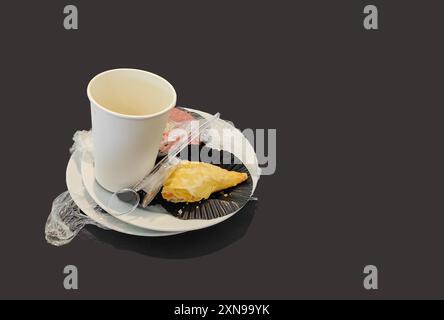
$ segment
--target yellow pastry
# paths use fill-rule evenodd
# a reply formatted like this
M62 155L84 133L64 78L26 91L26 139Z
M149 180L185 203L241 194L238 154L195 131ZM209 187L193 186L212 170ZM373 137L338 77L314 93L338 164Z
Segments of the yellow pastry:
M171 202L194 202L206 199L214 192L223 190L237 185L248 179L248 174L233 171L229 171L214 165L208 163L184 161L177 165L170 174L165 182L161 193L164 199Z

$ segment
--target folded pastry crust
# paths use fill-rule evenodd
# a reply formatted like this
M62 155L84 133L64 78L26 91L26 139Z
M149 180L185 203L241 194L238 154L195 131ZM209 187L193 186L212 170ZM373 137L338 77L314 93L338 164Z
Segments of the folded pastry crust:
M213 193L219 191L238 185L249 178L247 174L233 171L229 171L214 165L208 163L184 161L177 165L170 174L165 182L161 193L164 199L171 202L194 202L206 199Z

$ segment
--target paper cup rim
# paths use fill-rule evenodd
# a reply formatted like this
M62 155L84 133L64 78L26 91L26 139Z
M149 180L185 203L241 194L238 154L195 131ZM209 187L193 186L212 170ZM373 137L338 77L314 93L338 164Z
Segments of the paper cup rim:
M160 76L154 73L145 70L130 68L116 68L101 72L94 76L89 82L87 86L87 93L88 99L105 112L121 118L128 119L142 120L156 117L161 115L169 111L175 107L177 100L177 96L176 92L174 88L167 80ZM110 110L99 103L92 97L91 90L91 85L94 80L102 75L118 71L133 71L148 74L161 81L165 83L171 90L173 94L173 98L171 104L163 110L158 112L145 115L129 115L116 112Z

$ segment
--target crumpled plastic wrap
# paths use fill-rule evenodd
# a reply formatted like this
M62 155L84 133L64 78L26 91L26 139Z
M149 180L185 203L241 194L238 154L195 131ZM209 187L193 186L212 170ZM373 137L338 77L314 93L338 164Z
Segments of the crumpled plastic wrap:
M56 198L53 202L51 212L47 220L45 227L45 235L47 242L55 246L61 246L69 243L81 230L85 226L89 224L94 225L103 229L107 229L107 228L97 223L84 214L81 211L72 199L68 191L65 191Z
M70 148L70 152L72 155L75 151L79 151L81 153L88 152L92 152L93 150L92 131L88 131L82 130L83 131L78 131L74 133L73 139L74 143L72 147Z
M77 234L81 231L83 227L89 224L104 229L108 229L91 219L81 211L71 197L68 191L65 191L55 198L52 204L52 207L45 226L45 237L47 242L55 246L61 246L67 244L73 240ZM93 148L91 131L77 131L73 137L74 143L70 150L71 154L77 151L82 152L91 152ZM94 203L93 206L103 211L98 205Z

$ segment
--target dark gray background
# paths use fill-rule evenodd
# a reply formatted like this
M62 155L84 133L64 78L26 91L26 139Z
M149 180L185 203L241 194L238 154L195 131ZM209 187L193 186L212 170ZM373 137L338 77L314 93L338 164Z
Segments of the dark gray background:
M442 79L443 75L443 5L438 1L326 1L216 1L192 0L184 1L44 1L4 3L0 14L2 101L2 193L0 298L349 298L444 298L443 217ZM177 88L179 105L200 107L209 112L219 111L241 128L278 128L278 168L275 175L262 178L257 189L258 202L219 226L181 236L159 239L131 237L90 228L65 247L55 248L45 242L43 229L53 198L65 190L65 171L73 132L90 127L89 106L85 91L88 80L97 73L116 66L146 69L164 76ZM363 266L374 263L379 269L380 291L370 293L362 288ZM368 32L362 26L364 4L379 5L380 30ZM79 290L71 293L63 289L63 266L74 263L79 269ZM79 10L79 31L63 30L63 5L76 4Z

